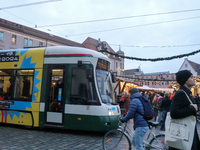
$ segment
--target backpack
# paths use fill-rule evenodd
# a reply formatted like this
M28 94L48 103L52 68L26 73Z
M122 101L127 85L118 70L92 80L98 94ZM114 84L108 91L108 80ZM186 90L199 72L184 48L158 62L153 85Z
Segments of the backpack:
M149 100L145 99L142 95L139 99L141 102L143 106L144 110L144 114L142 114L138 112L141 116L142 115L145 120L149 120L153 119L154 115L154 111L152 106Z
M157 103L156 106L156 108L160 111L162 111L163 110L162 106L162 102L163 98L160 98Z

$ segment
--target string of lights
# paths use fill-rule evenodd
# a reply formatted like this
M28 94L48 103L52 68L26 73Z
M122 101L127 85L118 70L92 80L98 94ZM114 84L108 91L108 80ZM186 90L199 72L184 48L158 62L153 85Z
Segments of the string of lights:
M108 45L115 46L119 46L120 45L120 47L127 47L142 48L163 48L178 47L186 47L195 46L199 46L200 44L194 44L180 45L169 45L155 46L157 45L151 46L143 46L131 45L127 45L115 44L110 44Z
M162 15L169 14L182 13L194 11L200 11L200 9L190 9L192 10L188 10L174 11L170 12L158 13L151 14L139 15L132 16L120 17L115 18L99 19L95 20L81 21L68 23L56 24L49 25L37 26L38 28L42 27L46 27L59 26L69 25L76 24L90 23L95 22L109 21L113 20L128 19L133 18L146 17L151 16Z
M175 80L171 79L148 79L136 78L124 76L120 76L118 75L115 77L119 77L129 79L134 79L134 81L177 81L174 79Z
M106 50L102 50L99 52L106 53L107 53L114 56L119 57L126 59L128 59L140 61L150 61L154 62L159 61L170 60L174 59L181 58L189 56L194 55L200 52L200 50L197 50L186 54L182 54L174 56L162 58L142 58L132 57L120 55L119 54L110 52Z

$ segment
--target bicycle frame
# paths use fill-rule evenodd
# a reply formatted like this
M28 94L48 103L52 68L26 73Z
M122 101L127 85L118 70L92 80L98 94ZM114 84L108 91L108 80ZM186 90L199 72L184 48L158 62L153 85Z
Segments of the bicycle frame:
M149 129L145 135L144 137L147 137L145 142L145 140L143 140L143 145L145 149L148 147L159 149L162 148L156 145L152 146L150 143L151 140L153 139L157 140L156 136L161 135L165 135L163 134L157 134L156 135L155 130L157 126L151 126L148 122L149 126ZM134 131L126 125L129 123L121 123L123 124L119 125L118 129L116 129L121 131L126 135L127 135L130 141L131 141L132 137L132 136L134 132ZM119 141L121 140L123 135L122 135ZM116 146L118 144L117 142Z

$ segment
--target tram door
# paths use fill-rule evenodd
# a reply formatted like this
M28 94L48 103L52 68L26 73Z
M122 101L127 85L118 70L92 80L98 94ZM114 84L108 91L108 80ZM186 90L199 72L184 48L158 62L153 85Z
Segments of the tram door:
M63 123L64 107L64 105L65 107L63 98L64 94L64 67L58 66L52 66L54 67L50 67L48 71L49 71L48 75L47 88L48 91L45 93L47 93L46 110L46 123L60 124L64 124Z

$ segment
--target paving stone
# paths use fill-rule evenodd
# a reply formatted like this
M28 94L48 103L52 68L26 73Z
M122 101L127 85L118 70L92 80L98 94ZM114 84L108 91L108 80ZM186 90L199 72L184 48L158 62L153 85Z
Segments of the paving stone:
M63 150L103 150L102 144L102 140L105 133L92 132L78 131L62 130L56 129L58 130L46 129L27 129L22 127L10 126L0 124L1 138L0 143L1 147L0 150L58 150L56 149ZM133 126L133 121L129 122L129 126L132 130ZM157 132L159 133L162 131L158 130ZM200 126L199 122L197 126ZM200 130L197 131L200 132Z

